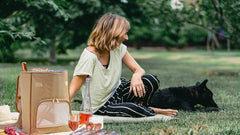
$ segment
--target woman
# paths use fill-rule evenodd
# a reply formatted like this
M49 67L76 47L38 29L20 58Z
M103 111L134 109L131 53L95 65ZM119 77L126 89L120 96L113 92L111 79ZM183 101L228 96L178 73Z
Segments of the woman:
M177 110L167 109L163 109L148 107L152 94L158 89L159 83L158 79L152 75L145 75L145 71L142 69L128 52L126 46L122 42L129 39L127 33L130 27L129 22L123 17L110 13L106 13L99 19L96 25L89 38L88 43L89 47L85 48L74 71L74 76L71 82L70 87L70 99L74 96L80 88L84 93L84 83L87 76L91 76L90 91L93 114L113 116L135 117L139 117L152 116L156 114L162 114L170 116L175 116L178 112ZM133 73L131 81L124 81L120 79L121 75L122 63L124 63Z

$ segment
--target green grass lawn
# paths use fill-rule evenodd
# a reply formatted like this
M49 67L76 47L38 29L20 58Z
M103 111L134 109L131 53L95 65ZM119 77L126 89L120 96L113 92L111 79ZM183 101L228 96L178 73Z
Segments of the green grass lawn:
M149 50L145 49L138 51L131 49L129 51L136 59L139 64L145 69L146 73L154 74L158 76L161 82L160 89L163 88L175 86L186 86L193 85L198 81L202 81L206 79L210 80L207 84L214 94L214 99L219 106L219 107L224 109L224 111L216 112L189 112L179 111L179 114L172 120L165 122L160 121L158 122L124 123L120 123L104 124L104 130L111 130L124 135L127 134L188 134L192 135L204 134L208 135L209 134L223 135L227 134L232 135L240 135L240 82L239 78L240 62L240 52L234 52L229 53L225 52L215 52L213 53L202 51L169 52L157 50ZM15 111L15 98L16 80L18 75L21 70L21 66L20 63L14 64L4 63L0 63L0 104L7 104L11 107L11 111ZM71 80L73 71L75 67L78 58L81 52L78 51L71 53L72 60L63 64L56 65L33 63L28 61L28 68L30 69L34 67L42 67L50 69L67 69L69 73L69 83ZM122 75L126 78L130 79L131 73L124 65ZM76 103L72 103L72 109L78 110L80 105ZM81 96L79 91L78 94L73 98L78 98ZM65 56L58 56L64 59Z

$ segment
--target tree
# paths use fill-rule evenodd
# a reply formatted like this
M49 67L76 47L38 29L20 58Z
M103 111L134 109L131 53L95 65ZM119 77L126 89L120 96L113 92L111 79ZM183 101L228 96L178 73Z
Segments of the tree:
M228 40L228 48L231 48L229 43L231 39L231 44L233 48L238 48L240 33L238 32L240 27L239 23L240 17L239 12L240 8L240 2L236 0L232 1L213 0L209 1L197 0L192 1L188 0L187 1L179 0L172 0L166 1L152 0L150 1L138 0L138 3L143 10L144 14L143 16L148 16L147 18L151 20L152 23L148 26L151 32L148 41L149 40L154 40L153 38L160 40L168 44L166 46L173 45L178 45L188 41L191 35L188 35L188 38L181 34L187 32L184 32L190 24L192 28L196 28L206 33L202 36L205 36L207 32L214 33L218 37L220 36ZM182 8L176 8L171 5L173 1L178 2L178 5ZM147 33L142 33L142 35L149 34L149 32L145 32ZM196 27L192 27L193 24ZM161 34L154 34L159 33Z
M236 20L240 20L240 15L238 15L238 14L240 10L239 5L240 7L240 2L238 1L231 1L213 0L209 1L197 0L193 3L190 3L191 7L190 8L186 6L180 11L178 11L175 15L176 19L181 21L182 22L196 25L201 27L207 30L217 36L221 36L227 39L228 50L230 50L230 39L232 42L232 46L236 48L237 47L240 34L238 31L240 30L239 22ZM213 37L216 42L217 45L218 43L216 37ZM220 31L225 31L225 34L220 33ZM187 5L186 2L185 5Z
M34 36L36 35L32 32L27 32L21 31L22 27L24 27L22 21L25 19L20 19L19 12L16 11L24 8L24 7L21 1L16 0L14 1L9 1L1 2L0 5L0 51L0 62L14 62L15 60L14 51L19 48L22 47L18 44L13 45L13 43L15 43L19 41L32 40L41 40L38 38Z
M0 6L5 8L1 12L5 14L3 18L6 23L16 27L16 24L18 27L17 32L26 31L34 32L36 37L40 37L47 44L41 44L37 43L28 45L27 47L31 47L34 50L50 50L50 54L49 61L55 64L56 60L56 53L66 53L66 49L68 48L72 49L86 42L94 24L99 17L103 14L109 12L116 13L123 16L129 17L131 22L132 21L139 24L145 19L138 19L143 17L141 15L141 10L136 3L136 1L130 2L121 0L117 1L106 0L102 1L92 0L67 0L69 1L61 0L34 0L30 1L24 0L12 0L14 1L9 1ZM18 25L13 21L18 20ZM7 15L4 10L8 10ZM7 29L3 29L7 31ZM9 8L14 7L16 8Z
M35 48L39 48L38 46L46 45L46 43L42 40L41 39L36 37L37 36L41 36L41 33L36 32L37 25L33 25L39 16L36 15L38 15L35 11L36 8L41 8L41 4L45 4L50 5L53 7L49 9L57 9L57 6L54 5L53 1L41 1L41 3L37 1L19 0L13 0L11 1L7 1L3 2L2 1L0 6L2 10L0 10L1 16L0 24L1 28L0 38L1 46L2 62L13 62L15 59L14 55L14 51L20 48L24 47L25 46L18 41L24 41L28 40L33 41L37 41L31 46L26 46L28 47ZM41 22L37 23L40 25Z
M53 63L57 61L56 53L66 53L66 49L73 49L80 45L85 44L96 20L103 14L107 12L115 13L126 17L131 22L131 29L129 32L129 40L138 42L147 41L159 41L167 46L177 46L186 44L186 42L196 42L204 40L208 32L214 33L216 37L220 36L228 40L228 47L230 51L230 42L232 48L238 48L240 26L238 22L240 18L239 11L240 2L237 0L230 1L214 0L209 1L197 0L193 2L177 0L161 1L157 0L109 0L26 0L3 0L0 4L0 57L2 62L10 61L14 61L14 51L20 48L30 48L45 55L50 50L49 61ZM176 7L170 6L177 1ZM199 36L202 38L194 38L194 35Z

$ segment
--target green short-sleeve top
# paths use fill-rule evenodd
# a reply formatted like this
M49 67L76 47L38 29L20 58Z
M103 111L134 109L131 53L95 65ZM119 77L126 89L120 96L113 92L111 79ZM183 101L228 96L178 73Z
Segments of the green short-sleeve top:
M104 105L104 104L108 99L114 92L121 82L120 80L122 69L122 59L126 52L127 52L127 48L124 44L120 44L120 45L110 52L110 58L108 68L105 68L100 62L97 57L94 53L89 51L85 48L82 53L78 62L78 63L75 68L73 76L82 75L89 75L91 79L90 80L90 93L93 113L97 111L100 107ZM85 82L80 89L82 93L82 95L84 95L85 89Z

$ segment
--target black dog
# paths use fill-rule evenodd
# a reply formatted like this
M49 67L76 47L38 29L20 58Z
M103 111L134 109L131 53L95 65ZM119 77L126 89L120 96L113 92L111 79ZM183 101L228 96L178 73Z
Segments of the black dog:
M172 87L156 91L153 95L151 100L151 104L149 106L153 107L166 109L168 108L185 110L186 111L194 111L199 110L194 107L194 106L198 104L199 104L205 107L203 110L199 109L201 111L217 111L221 110L218 106L213 99L213 93L207 88L206 84L208 80L205 80L201 83L197 82L195 86L183 87Z

